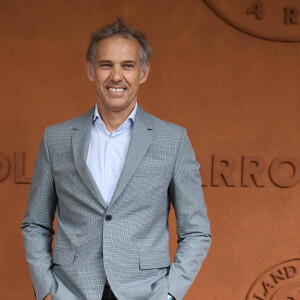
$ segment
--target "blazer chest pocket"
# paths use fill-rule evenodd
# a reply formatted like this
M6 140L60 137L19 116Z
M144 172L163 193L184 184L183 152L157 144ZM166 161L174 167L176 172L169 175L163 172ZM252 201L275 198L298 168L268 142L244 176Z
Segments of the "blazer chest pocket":
M140 269L144 269L145 270L150 269L165 268L170 266L170 259L169 252L167 251L155 251L150 253L148 252L144 252L140 253L140 259L139 257L140 263Z
M171 173L172 172L167 169L169 168L161 167L149 167L145 166L141 167L141 165L135 172L133 176L136 177L143 177L154 178L165 177Z
M53 259L53 263L56 264L65 266L69 266L73 265L75 258L75 252L73 251L61 248L57 248L54 250Z

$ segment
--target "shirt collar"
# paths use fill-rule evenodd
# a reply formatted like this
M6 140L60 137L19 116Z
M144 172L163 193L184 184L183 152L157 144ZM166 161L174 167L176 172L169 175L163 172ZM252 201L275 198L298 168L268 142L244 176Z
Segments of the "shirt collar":
M119 128L120 128L121 126L122 128L125 123L129 123L128 122L127 120L131 120L133 125L135 118L137 110L137 103L136 103L134 108L130 114L124 122ZM94 122L99 118L99 120L103 122L100 116L97 105L96 103L95 107L93 119L93 123Z

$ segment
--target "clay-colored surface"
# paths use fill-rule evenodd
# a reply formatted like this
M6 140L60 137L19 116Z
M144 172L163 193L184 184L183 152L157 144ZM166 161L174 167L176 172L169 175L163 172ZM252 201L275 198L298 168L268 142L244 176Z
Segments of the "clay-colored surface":
M149 79L141 88L138 102L147 111L159 117L186 127L200 163L205 185L204 192L212 229L213 242L206 261L185 299L194 300L222 300L245 299L250 288L257 278L270 267L287 260L299 258L300 241L299 237L300 185L299 181L286 188L280 187L273 182L288 182L295 176L299 177L300 89L300 43L283 43L269 41L253 37L235 29L222 20L201 0L162 0L158 1L140 0L34 1L2 0L0 6L0 63L1 67L0 88L1 92L0 113L1 158L0 173L0 241L0 300L33 299L30 277L24 254L20 225L25 209L29 185L25 183L32 174L38 147L45 127L74 117L85 112L95 104L95 96L93 86L86 77L84 66L85 53L91 32L104 24L111 23L118 15L146 33L155 51ZM269 175L270 164L282 157L293 159L293 164L285 163L275 170L275 177ZM170 243L171 254L176 252L175 218L172 212L170 222L172 231ZM221 157L230 158L229 187L225 183L221 173L228 170L227 163L215 160ZM254 171L258 179L257 186L251 176ZM289 285L288 281L281 291L288 295L286 290ZM22 154L14 154L25 151L25 159L22 163ZM255 161L262 162L257 171ZM254 2L250 0L244 11ZM295 286L292 292L298 296Z

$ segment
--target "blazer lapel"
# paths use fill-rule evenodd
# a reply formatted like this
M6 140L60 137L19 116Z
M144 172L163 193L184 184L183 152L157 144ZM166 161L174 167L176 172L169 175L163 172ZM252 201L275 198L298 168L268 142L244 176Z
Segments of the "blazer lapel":
M90 138L91 132L91 127L93 118L94 108L93 108L79 119L78 123L72 128L75 132L72 137L72 141L74 157L75 164L77 169L80 176L94 196L95 196L104 207L107 208L106 204L90 171L87 164L87 158Z
M117 185L110 204L111 206L121 194L133 175L138 166L142 160L144 156L152 141L154 135L153 131L153 127L152 120L149 114L143 111L141 107L138 106L131 137L127 154L121 174Z

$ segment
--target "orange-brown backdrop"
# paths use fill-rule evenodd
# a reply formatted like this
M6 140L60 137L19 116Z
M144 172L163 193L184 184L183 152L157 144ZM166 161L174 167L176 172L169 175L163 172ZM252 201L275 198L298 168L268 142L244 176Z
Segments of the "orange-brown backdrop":
M300 43L279 43L256 38L235 29L219 18L200 0L134 0L40 1L0 0L0 63L1 67L0 84L1 95L0 110L0 151L2 155L0 175L8 174L0 183L0 283L0 299L34 299L30 277L24 254L20 225L25 210L29 184L16 183L16 169L23 171L20 162L15 162L15 152L25 152L24 175L31 176L38 147L44 128L49 125L69 119L85 112L95 104L94 88L87 78L84 70L85 54L91 32L119 16L146 33L154 49L150 77L140 90L139 103L147 111L163 119L186 127L200 163L205 183L204 192L212 229L213 242L209 254L185 299L227 300L244 299L251 285L260 274L273 265L286 260L300 257L299 220L300 199L299 182L288 188L282 188L275 185L270 178L268 169L274 159L285 155L300 160L299 146ZM257 187L251 179L248 188L241 184L242 156L259 156L267 165L261 176L265 187ZM230 156L235 163L231 178L235 186L228 187L220 175L220 186L211 186L213 154L216 160L220 156ZM172 212L170 249L173 255L176 248L175 219ZM295 176L287 163L281 171L286 178ZM18 173L17 182L28 180ZM5 165L6 157L10 165L9 174Z

